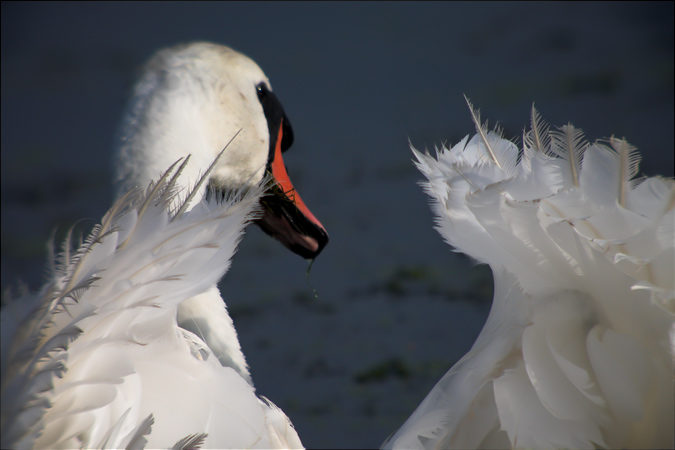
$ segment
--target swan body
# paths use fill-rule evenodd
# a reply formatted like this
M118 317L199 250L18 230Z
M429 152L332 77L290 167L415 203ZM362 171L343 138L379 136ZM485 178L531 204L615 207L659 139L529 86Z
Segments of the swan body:
M193 43L160 51L149 62L134 91L122 125L116 157L118 200L83 244L72 250L70 237L54 265L50 281L39 292L8 301L2 312L2 447L31 448L301 448L301 441L287 416L267 399L258 398L232 321L216 285L227 270L245 227L254 221L298 255L314 258L328 241L325 229L306 207L290 182L281 155L292 143L292 129L263 72L251 59L227 47L206 43Z
M674 428L673 356L675 352L675 181L657 177L634 180L640 155L624 140L612 138L606 143L586 144L581 131L570 124L552 132L533 108L531 130L524 135L522 150L481 124L479 115L472 110L478 133L433 157L413 149L437 218L437 229L450 245L492 268L495 284L494 300L487 322L470 351L440 380L410 418L383 446L394 448L673 448Z

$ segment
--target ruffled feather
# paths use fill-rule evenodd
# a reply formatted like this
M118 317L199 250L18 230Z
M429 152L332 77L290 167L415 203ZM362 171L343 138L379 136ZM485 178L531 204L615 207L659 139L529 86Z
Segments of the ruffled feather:
M202 444L207 447L270 447L289 443L302 446L294 429L283 412L256 397L253 387L232 368L223 366L200 338L176 324L177 306L187 298L201 294L212 288L227 270L244 229L258 214L259 198L265 186L237 193L220 201L199 200L191 209L181 207L194 199L189 195L176 202L175 181L185 163L176 170L175 165L145 191L134 190L119 200L75 251L68 240L55 266L55 278L37 294L14 299L2 310L2 448L133 448L156 447L195 448ZM283 428L283 443L277 432L271 433L270 420Z
M674 447L673 358L675 351L675 210L675 181L662 178L635 179L640 158L638 151L624 140L615 139L587 144L581 130L569 124L552 131L532 107L531 130L524 133L522 152L496 132L489 132L469 103L478 134L437 152L436 158L413 150L417 166L427 179L423 187L431 197L439 231L448 244L491 267L495 280L495 293L491 313L473 348L440 381L400 430L384 446L388 448L476 448L491 447L578 448L617 447Z

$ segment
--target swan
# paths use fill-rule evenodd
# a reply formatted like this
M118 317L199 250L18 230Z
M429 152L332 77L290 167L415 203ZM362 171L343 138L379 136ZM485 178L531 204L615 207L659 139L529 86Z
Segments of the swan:
M251 59L225 46L199 42L163 49L148 61L136 86L123 119L115 155L117 200L99 224L75 249L70 235L58 256L52 260L50 281L39 291L8 300L2 311L2 448L40 448L299 448L303 446L288 417L268 399L257 396L235 329L216 284L226 271L246 226L253 221L291 250L305 258L315 258L328 242L327 232L294 190L281 155L293 142L292 128L264 73Z
M552 131L532 106L531 129L524 134L521 151L497 130L491 132L467 99L478 134L467 137L451 148L441 148L434 157L412 148L419 169L427 179L422 185L431 198L438 230L446 242L480 262L490 264L495 284L494 299L487 322L470 351L445 374L401 428L382 445L389 448L673 448L674 430L673 356L675 352L675 180L658 177L635 179L641 155L624 139L613 138L588 144L581 130L569 124Z

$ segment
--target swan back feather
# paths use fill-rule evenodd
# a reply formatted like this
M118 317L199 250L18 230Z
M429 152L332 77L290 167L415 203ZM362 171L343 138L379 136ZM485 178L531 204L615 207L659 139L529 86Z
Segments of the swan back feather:
M257 398L253 387L233 369L223 365L199 336L177 325L176 314L179 303L211 289L229 268L230 260L247 224L259 214L259 199L265 186L241 189L219 202L202 198L192 209L182 212L176 184L186 164L185 160L177 171L174 166L145 190L133 189L117 201L83 243L73 249L70 236L56 261L54 278L37 293L11 300L2 310L2 448L133 448L154 447L195 448L199 446L249 448L298 447L302 445L288 418L268 401Z
M532 107L531 130L524 133L522 150L480 122L479 113L469 104L478 133L450 148L437 149L436 158L413 149L417 166L427 179L422 185L431 198L438 231L452 247L491 267L495 281L494 301L487 322L471 350L438 383L398 432L383 445L387 448L502 448L506 447L567 448L625 447L662 448L674 446L673 358L675 346L675 181L658 177L635 180L640 154L623 139L587 143L581 130L570 124L552 131Z

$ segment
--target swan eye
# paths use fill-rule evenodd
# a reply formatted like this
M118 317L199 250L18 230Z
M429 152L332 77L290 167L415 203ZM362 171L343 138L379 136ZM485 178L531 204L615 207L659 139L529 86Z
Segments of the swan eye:
M256 87L258 99L261 100L265 98L269 92L268 88L266 87L264 83L259 83Z
M263 109L264 114L268 124L268 129L272 135L270 154L273 154L277 135L280 125L283 131L281 145L281 151L284 152L293 144L293 132L290 124L279 101L266 83L262 82L256 85L256 90L259 101Z

